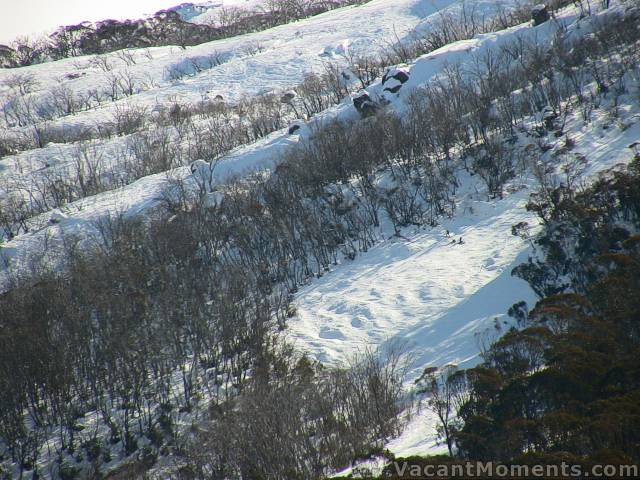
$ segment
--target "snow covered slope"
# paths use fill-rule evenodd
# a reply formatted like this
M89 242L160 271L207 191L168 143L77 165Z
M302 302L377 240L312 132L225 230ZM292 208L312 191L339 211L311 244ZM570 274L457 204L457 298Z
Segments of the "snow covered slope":
M107 88L112 79L124 76L133 79L136 86L133 95L111 102L105 102L94 108L45 122L47 127L90 128L113 121L118 109L138 105L150 111L159 106L175 103L193 104L221 95L230 104L262 93L283 91L299 84L308 72L323 71L327 63L345 66L347 53L373 55L399 40L409 40L433 21L446 9L460 9L460 3L453 0L374 0L360 6L338 9L301 21L268 30L187 48L163 47L126 52L128 57L117 53L91 57L79 57L17 69L0 69L0 86L16 75L26 75L34 82L29 98L36 101L51 95L53 87L67 89L77 94L85 94L95 88ZM60 229L73 233L89 228L88 224L108 212L139 212L155 202L165 180L159 175L149 179L142 179L112 194L108 192L67 205L66 209L73 218L64 224L40 228L43 223L40 219L34 233L17 237L5 245L4 252L9 257L23 259L33 246ZM28 185L33 179L54 169L61 170L74 165L74 145L49 143L40 148L0 158L0 180ZM224 160L235 173L268 165L280 154L273 148L263 149L264 145L278 145L290 143L285 131L245 148L250 152L250 161L241 151ZM177 80L169 78L172 67L191 65L191 59L203 59L213 55L223 58L223 63ZM126 136L98 141L106 165L116 164L118 151L127 148ZM488 14L518 2L474 0L477 9ZM329 117L355 115L350 99L346 99L338 108L326 113ZM432 59L421 64L429 66L428 74L417 75L413 85L426 80L443 65L440 61L434 71ZM9 126L9 131L28 135L32 127ZM181 178L187 171L183 169L171 174Z
M136 64L128 64L115 54L105 55L111 62L111 75L124 72L154 87L142 90L128 100L151 105L174 98L194 102L201 100L203 95L222 95L226 101L234 102L255 94L289 88L299 83L307 72L321 70L325 62L335 59L334 51L344 52L344 46L354 53L373 53L410 34L426 19L443 8L453 4L455 0L395 0L374 0L361 6L338 9L304 20L264 31L207 43L182 50L177 47L158 47L143 51L132 51ZM82 91L103 83L107 74L93 61L93 57L78 57L19 69L0 69L0 84L16 73L29 74L40 86L36 93L45 91L54 85L66 85L76 91ZM224 59L224 63L178 81L168 78L169 69L192 58L203 58L214 54ZM78 116L96 118L98 113L88 112ZM79 78L67 78L68 74L80 74ZM81 118L74 118L76 124Z
M511 227L520 221L533 221L524 208L529 191L524 189L500 201L486 199L487 195L470 193L459 207L459 214L437 226L403 232L406 238L392 237L301 290L298 299L299 318L291 322L292 335L323 362L338 363L356 350L398 340L408 341L411 349L419 353L411 376L419 375L425 365L467 364L477 356L478 348L473 335L491 326L494 318L504 316L509 307L518 299L533 301L532 293L525 281L510 278L511 269L526 259L527 245L519 238L511 235Z
M510 233L515 223L534 220L523 208L536 182L528 176L515 179L504 199L490 199L478 178L462 173L456 215L435 227L403 230L403 237L393 237L390 227L382 225L387 239L351 262L344 263L301 289L297 296L298 316L289 322L289 335L301 349L324 361L338 365L356 350L403 339L415 356L407 381L408 385L426 365L441 366L451 362L468 366L478 361L478 335L505 324L505 312L514 302L525 300L531 304L536 299L525 283L510 276L511 269L526 259L529 244ZM373 52L399 39L409 38L417 28L428 28L429 20L439 9L460 6L451 0L376 0L356 8L347 8L267 31L180 50L164 48L133 52L135 64L113 57L114 72L125 71L141 78L148 76L151 87L134 94L128 101L150 106L177 98L188 103L219 94L231 103L259 93L288 89L300 82L306 72L322 69L325 62L343 62L346 51ZM74 202L66 208L68 217L33 233L21 235L3 245L3 252L14 261L27 263L30 250L56 236L61 232L90 235L92 221L112 213L147 214L157 205L159 192L168 182L167 174L146 177L125 187ZM541 43L549 42L559 25L550 22L534 29L528 24L450 45L421 58L408 67L410 79L398 94L384 93L380 80L368 89L371 97L384 98L401 113L410 89L435 79L445 66L458 62L469 65L475 56L520 36L538 37ZM640 135L637 109L622 110L626 128L603 128L607 120L604 108L587 127L576 117L569 118L566 129L591 162L588 175L631 158L626 146ZM285 150L306 138L281 131L231 153L218 164L214 184L251 171L273 168ZM21 69L40 82L36 95L59 80L75 90L84 90L105 79L105 73L86 57ZM412 422L404 435L389 445L398 454L424 453L433 446L432 420L423 413ZM0 175L15 175L17 171L35 171L33 157L51 158L60 163L71 161L63 145L50 145L35 152L27 152L0 160ZM224 63L180 80L167 78L168 69L192 57L222 54ZM110 104L57 121L91 124L103 120L114 105ZM345 100L311 122L320 122L325 118L357 116L350 99ZM579 12L569 9L560 16L558 24L575 28ZM169 172L172 178L189 178L190 172L186 167ZM477 8L495 11L496 2L473 1ZM71 80L67 74L80 72L87 74ZM0 71L0 81L15 72Z

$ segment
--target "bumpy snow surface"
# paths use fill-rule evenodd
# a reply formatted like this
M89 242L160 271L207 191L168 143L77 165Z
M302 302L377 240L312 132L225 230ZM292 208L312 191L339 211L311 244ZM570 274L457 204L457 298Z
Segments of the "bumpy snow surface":
M527 246L520 238L511 235L511 227L520 221L529 220L523 207L528 191L524 190L501 201L483 199L469 200L462 205L460 214L436 227L407 232L405 238L392 237L354 260L339 267L302 290L298 297L299 318L291 322L292 334L322 361L338 362L360 348L401 340L407 341L420 355L415 363L417 367L427 365L463 364L475 358L478 350L473 334L486 328L495 317L501 317L517 299L533 300L527 284L510 276L511 269L526 260Z

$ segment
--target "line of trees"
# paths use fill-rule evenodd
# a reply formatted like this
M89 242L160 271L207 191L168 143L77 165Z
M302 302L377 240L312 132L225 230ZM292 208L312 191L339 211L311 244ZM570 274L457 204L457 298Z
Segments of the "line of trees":
M7 46L3 45L0 51L0 68L17 68L76 56L107 53L130 48L139 48L177 45L183 48L208 42L263 30L345 6L365 4L367 0L268 0L259 9L254 11L236 7L224 7L209 24L195 24L183 20L176 9L162 10L148 19L134 20L105 20L95 24L84 22L76 25L62 26L48 37L36 38L25 36L18 37Z

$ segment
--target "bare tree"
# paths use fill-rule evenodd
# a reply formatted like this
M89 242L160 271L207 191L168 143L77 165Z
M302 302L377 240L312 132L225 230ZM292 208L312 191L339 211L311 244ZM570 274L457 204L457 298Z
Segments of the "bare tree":
M433 368L426 368L421 376L415 381L419 386L418 392L427 393L427 407L437 415L439 423L437 427L438 434L446 443L450 457L454 455L454 435L458 427L457 416L460 408L465 402L469 394L465 370L460 370L454 365L447 365L441 369Z

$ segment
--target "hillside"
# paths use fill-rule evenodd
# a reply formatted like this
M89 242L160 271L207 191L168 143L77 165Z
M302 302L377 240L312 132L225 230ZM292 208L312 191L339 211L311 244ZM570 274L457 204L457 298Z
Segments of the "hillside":
M554 191L582 192L613 168L621 169L635 158L639 134L637 3L628 1L596 6L549 4L550 17L531 21L531 5L517 2L373 0L284 21L277 26L200 44L125 49L0 70L3 129L0 133L0 282L0 478L139 478L259 478L316 478L353 472L356 464L376 470L387 457L446 453L447 443L422 382L429 367L469 369L485 361L491 345L513 327L522 328L517 308L531 310L542 297L537 277L511 274L530 259L546 261L537 242L550 228L533 200ZM223 6L210 2L174 8L183 22L212 26ZM558 274L554 285L571 290L568 274ZM621 225L633 234L632 219Z

